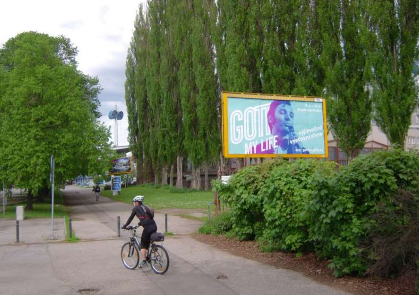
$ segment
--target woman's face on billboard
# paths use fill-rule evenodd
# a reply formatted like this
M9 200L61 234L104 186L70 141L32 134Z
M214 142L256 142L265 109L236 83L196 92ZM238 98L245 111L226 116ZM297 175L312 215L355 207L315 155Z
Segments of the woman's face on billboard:
M279 104L276 108L274 113L275 119L275 125L274 130L278 131L282 134L284 134L290 132L290 127L293 127L293 123L294 113L291 106L287 104Z

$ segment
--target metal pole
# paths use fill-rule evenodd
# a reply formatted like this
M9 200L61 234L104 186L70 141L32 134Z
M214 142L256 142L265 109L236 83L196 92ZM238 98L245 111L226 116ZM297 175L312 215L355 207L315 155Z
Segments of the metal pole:
M5 193L4 184L4 180L3 183L3 193L2 191L3 199L3 215L5 215Z
M51 186L52 184L51 193L51 234L50 239L54 239L54 182L55 164L55 160L53 154L51 157Z
M19 222L20 221L16 220L16 243L19 243Z
M169 232L168 231L168 217L166 213L165 215L165 233Z
M69 238L72 239L72 220L73 219L69 218Z
M212 203L214 202L209 202L208 205L208 221L210 221L210 214L211 216L210 209L210 205L214 204Z
M120 228L121 230L120 221L120 216L117 216L117 227L118 237L120 237Z

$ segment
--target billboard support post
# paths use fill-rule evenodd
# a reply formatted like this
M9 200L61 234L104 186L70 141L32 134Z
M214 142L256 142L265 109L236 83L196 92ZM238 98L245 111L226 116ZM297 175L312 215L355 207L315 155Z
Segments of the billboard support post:
M5 215L5 189L4 180L3 182L3 189L2 193L3 201L2 206L3 204L3 215Z
M50 239L54 239L54 187L55 161L54 156L52 155L50 160L51 172L50 176L51 186L51 232Z

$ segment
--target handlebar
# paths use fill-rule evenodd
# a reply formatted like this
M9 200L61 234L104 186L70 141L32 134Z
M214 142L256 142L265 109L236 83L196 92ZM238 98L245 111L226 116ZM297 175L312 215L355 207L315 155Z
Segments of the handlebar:
M121 228L121 229L128 230L135 230L140 226L127 226L126 228L122 227Z

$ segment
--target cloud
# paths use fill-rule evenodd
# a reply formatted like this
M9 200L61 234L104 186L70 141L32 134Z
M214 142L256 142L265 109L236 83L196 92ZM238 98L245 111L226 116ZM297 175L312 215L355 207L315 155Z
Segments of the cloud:
M80 29L83 25L83 22L79 21L68 21L66 22L61 24L60 27L64 29L72 30L76 30Z

